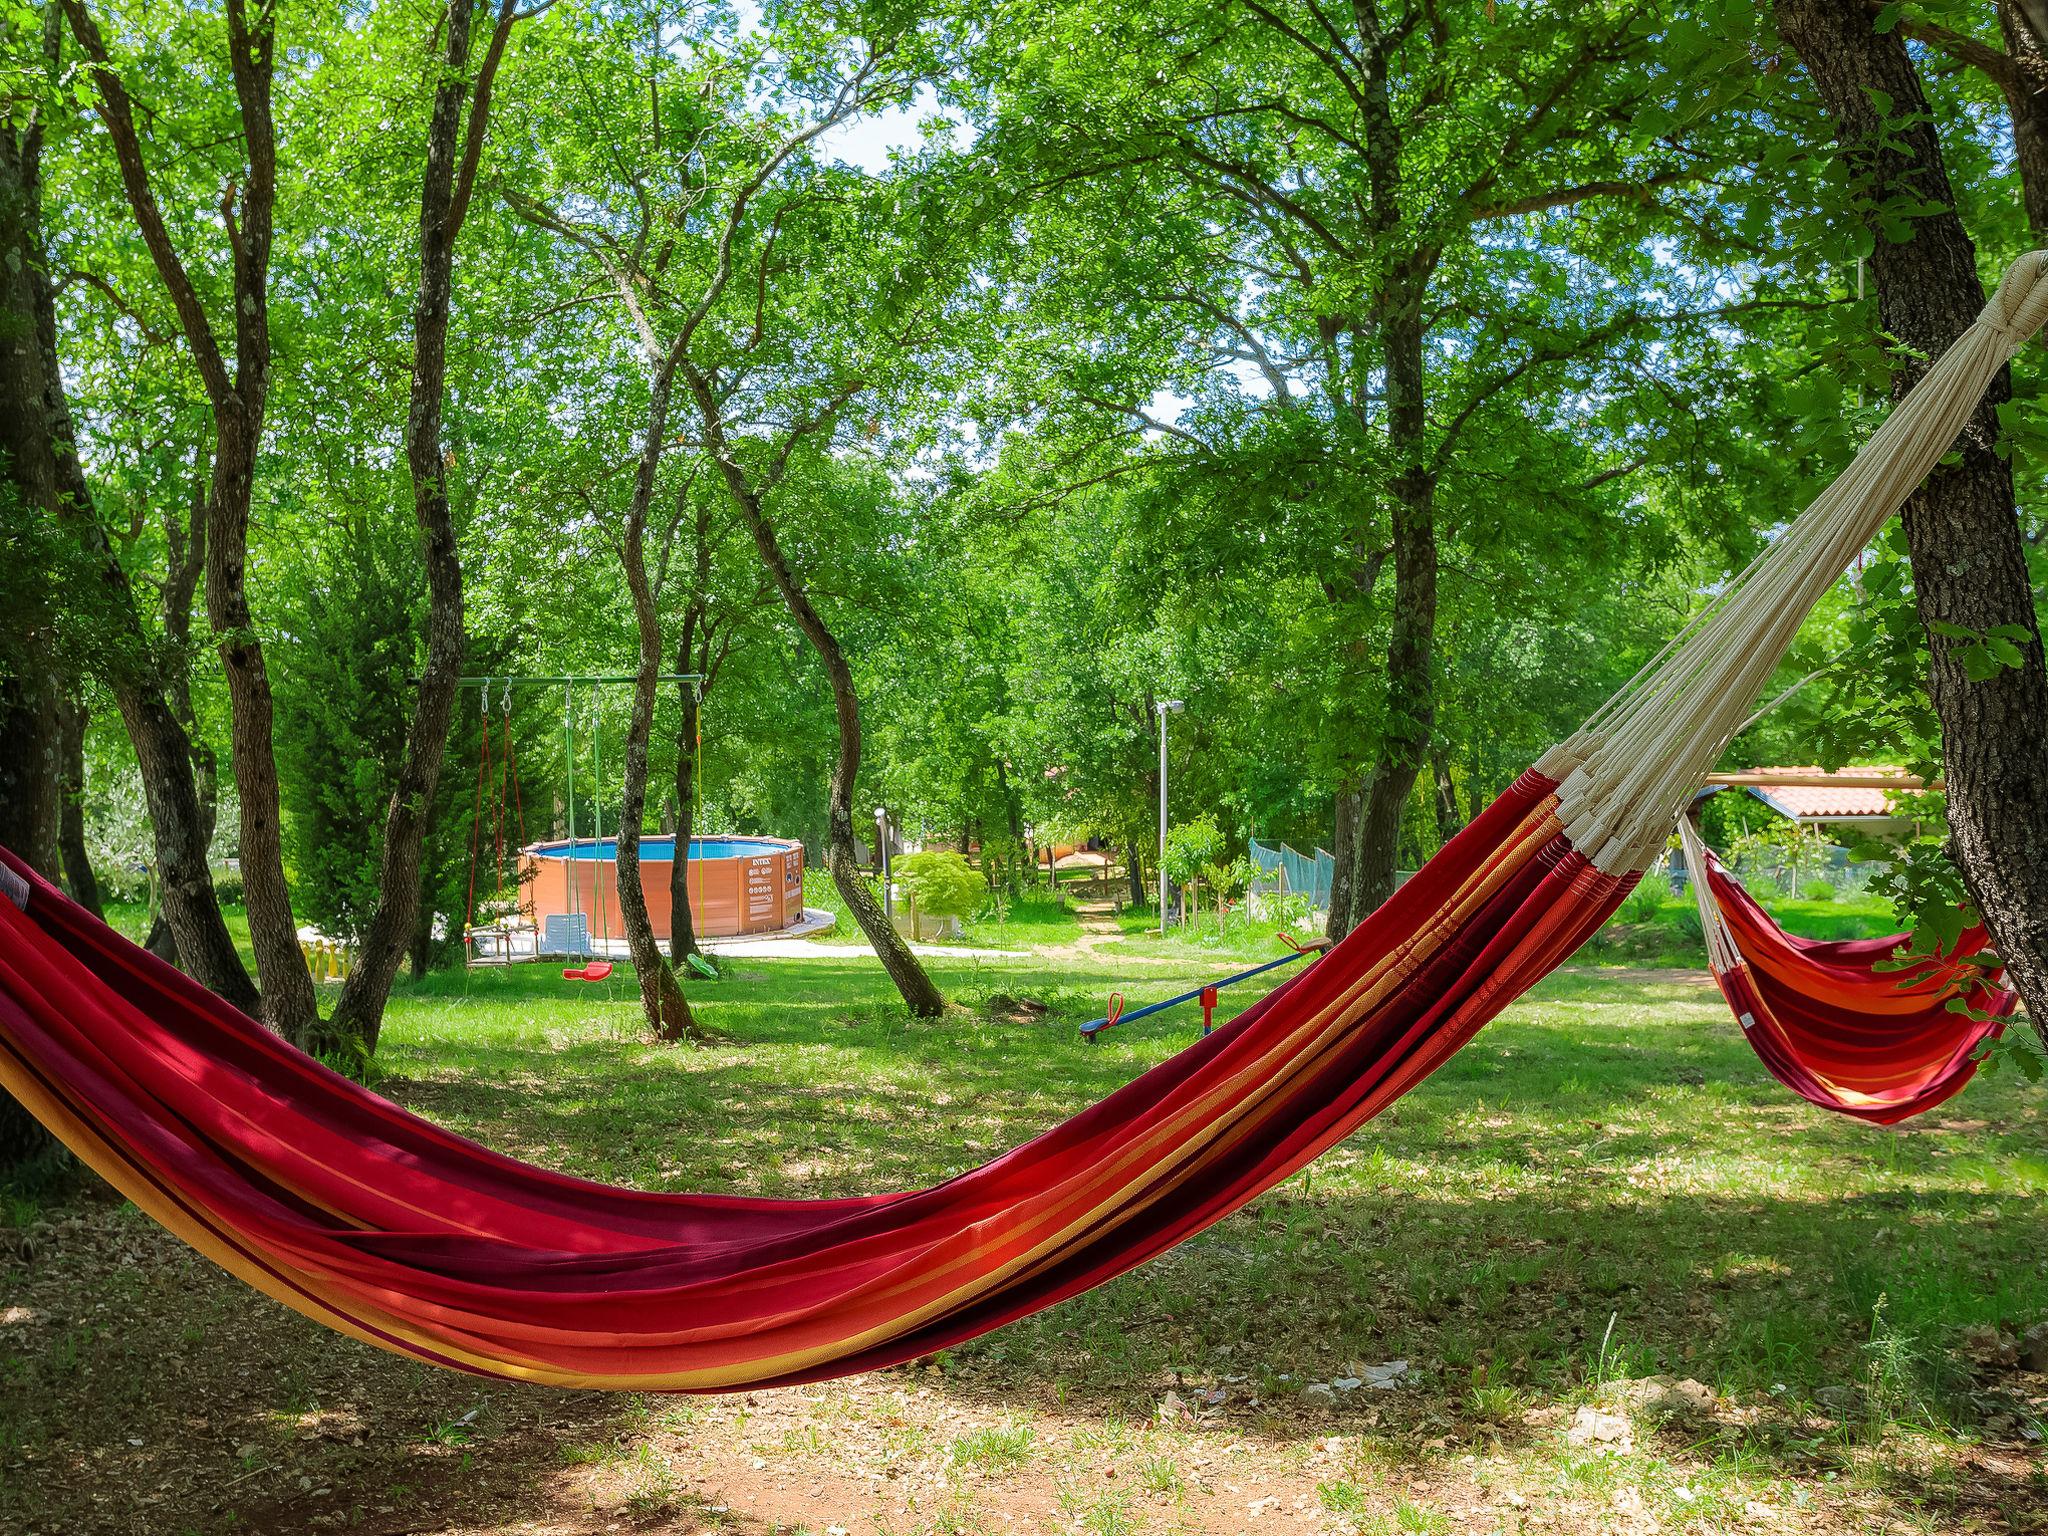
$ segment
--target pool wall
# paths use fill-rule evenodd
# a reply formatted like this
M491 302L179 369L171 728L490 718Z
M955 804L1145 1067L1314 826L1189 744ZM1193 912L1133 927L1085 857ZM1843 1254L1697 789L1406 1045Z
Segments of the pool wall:
M712 937L771 932L797 925L802 917L803 845L778 838L706 839L706 841L742 842L759 851L693 860L688 872L688 894L696 934ZM625 937L618 908L616 864L610 859L564 857L568 842L539 843L522 851L536 926L544 929L548 916L579 911L588 915L592 939L601 941ZM671 858L642 858L641 883L655 936L665 941L672 936Z

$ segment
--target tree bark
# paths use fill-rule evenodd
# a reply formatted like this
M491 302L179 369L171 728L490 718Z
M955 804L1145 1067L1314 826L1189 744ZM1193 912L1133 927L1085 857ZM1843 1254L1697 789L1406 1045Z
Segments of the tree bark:
M1385 297L1384 349L1387 435L1397 470L1390 485L1395 592L1386 662L1387 707L1380 749L1360 816L1355 870L1350 895L1350 924L1353 928L1394 893L1401 819L1430 746L1434 717L1434 644L1437 607L1438 559L1434 514L1437 476L1428 461L1423 303L1434 261L1419 255L1402 264Z
M860 875L853 826L853 799L863 746L857 696L851 669L838 642L791 569L766 510L726 436L719 405L707 376L688 364L686 381L706 433L707 445L727 487L729 498L752 536L761 559L792 618L823 663L833 697L838 746L828 792L827 864L838 890L913 1015L931 1018L944 1013L944 998Z
M681 722L677 733L674 784L676 807L675 855L670 872L671 919L670 960L677 967L687 964L690 956L700 952L690 902L690 848L697 831L694 819L700 769L701 737L701 685L685 682L678 685ZM677 672L693 671L694 639L703 616L694 600L686 613L677 655Z
M500 0L496 23L472 92L468 77L474 7L465 0L451 0L439 25L445 39L442 73L430 113L419 222L420 277L413 311L414 354L405 442L428 595L425 663L385 821L376 906L325 1033L369 1055L376 1049L386 1004L400 965L415 942L422 895L422 854L444 758L466 645L463 579L449 497L443 430L448 333L455 254L487 129L494 78L516 16L512 0Z
M63 695L45 632L7 638L11 663L0 675L0 842L49 878L60 878L59 834L61 791L60 718Z
M2011 79L2002 83L2012 123L2016 163L2030 230L2036 242L2048 240L2048 5L2042 0L1998 0L1997 16L2011 66Z
M1953 855L2037 1030L2048 1040L2048 732L2048 682L2008 463L1998 453L1997 408L2010 397L2010 376L2000 376L1965 430L1954 459L1933 471L1902 512L1918 608L1929 628L1930 695L1941 724ZM1864 10L1818 0L1776 0L1778 29L1804 62L1867 200L1879 206L1900 195L1939 211L1914 219L1908 239L1894 242L1878 230L1870 263L1883 329L1906 348L1894 370L1895 398L1973 321L1985 303L1973 246L1955 211L1952 191L1918 75L1900 37L1876 32ZM2022 665L1973 682L1962 668L1962 644L1932 632L1937 621L1979 632L2010 625L2026 631ZM1876 111L1874 95L1891 100L1890 119Z
M1342 939L1356 926L1351 907L1359 843L1359 826L1365 803L1364 791L1355 784L1340 784L1335 797L1332 836L1332 878L1325 932L1333 939Z
M61 732L60 752L61 770L58 844L66 888L72 899L98 919L105 918L96 876L87 850L84 823L85 776L83 746L90 715L83 703L74 698L63 701L60 720Z
M226 194L218 212L228 238L232 270L233 368L229 365L198 290L175 247L151 183L130 98L84 0L62 0L73 33L91 63L91 73L135 224L175 310L211 409L215 436L206 518L205 586L207 609L230 695L231 757L239 795L241 859L246 906L267 1021L291 1038L306 1038L317 1023L316 995L298 941L283 865L271 693L260 640L247 599L245 573L255 461L262 435L271 359L266 285L274 230L276 138L271 106L276 12L264 6L252 16L245 0L224 0L229 61L246 159L246 177Z

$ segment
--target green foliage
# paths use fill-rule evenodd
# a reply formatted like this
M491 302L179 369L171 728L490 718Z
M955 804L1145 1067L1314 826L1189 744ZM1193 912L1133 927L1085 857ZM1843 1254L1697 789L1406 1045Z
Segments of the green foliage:
M276 685L276 745L286 845L296 916L345 942L359 940L376 904L384 823L415 695L416 635L425 597L410 530L402 520L336 517L319 543L287 566L294 581L280 596L290 638L271 647ZM459 939L482 726L475 692L463 693L453 726L423 856L421 924L440 914ZM519 827L508 811L507 837L516 845ZM493 884L487 870L479 883L486 893Z
M1729 864L1751 880L1772 879L1780 890L1789 895L1826 864L1831 846L1796 822L1773 813L1759 820L1753 827L1732 837L1727 848Z
M1947 854L1943 839L1920 835L1890 850L1891 858L1872 882L1872 891L1886 898L1911 934L1900 964L1913 964L1952 952L1965 930L1980 920L1959 871Z
M515 28L458 265L444 462L464 567L470 672L620 673L638 653L614 541L651 395L644 339L607 269L626 252L654 271L634 302L664 345L695 314L687 354L721 396L733 447L854 672L866 743L856 797L934 843L967 835L999 889L1021 882L1023 841L1102 839L1153 876L1160 698L1187 701L1169 723L1170 878L1230 893L1229 830L1327 846L1335 794L1428 714L1430 760L1400 820L1399 861L1415 866L1651 655L1845 459L1887 404L1892 358L1855 286L1863 211L1904 230L1925 208L1866 209L1770 31L1767 10L1731 2L1652 14L1617 2L1444 8L1383 38L1384 126L1347 50L1302 46L1304 9L1058 0L979 13L819 4L631 15L574 0ZM280 12L280 175L270 404L248 577L275 689L285 837L300 919L350 937L373 902L380 831L419 660L419 566L402 441L420 154L434 72L417 70L430 15ZM209 411L102 134L79 109L91 93L71 45L47 81L24 58L15 111L45 102L49 267L62 281L57 339L106 533L135 582L152 640L170 627L150 606L208 465ZM698 829L821 838L837 728L820 664L773 589L679 378L647 543L671 665L708 672ZM1910 566L1892 529L1808 622L1776 685L1820 675L1732 749L1746 763L1889 761L1933 777L1942 766ZM110 33L117 64L148 111L153 176L201 292L224 292L232 254L214 212L241 159L218 12L145 3ZM522 694L515 729L532 837L617 816L624 694L612 691L564 754L558 699ZM1926 71L1962 211L1989 264L2027 240L1999 92L1976 70ZM104 675L110 640L71 540L0 493L0 610L50 613L64 664ZM1387 682L1407 472L1427 469L1437 575L1426 698ZM479 732L470 694L456 715L428 848L425 911L459 916ZM2048 481L2038 352L2022 353L2001 418L2036 561ZM87 817L102 863L140 861L150 839L110 711ZM1895 894L1935 946L1957 910L1931 802ZM1390 313L1423 315L1421 436L1397 444L1386 399ZM165 674L190 677L198 740L228 760L222 679L200 621L195 642L164 647ZM681 708L665 689L651 741L649 829L667 825ZM2025 660L2026 635L1935 626L1976 677ZM1766 839L1748 851L1812 888L1811 850ZM678 614L701 586L705 617L681 659ZM806 138L844 86L861 110ZM1717 841L1733 833L1732 794L1707 809ZM237 830L225 772L219 852ZM1623 910L1662 926L1643 890Z
M934 917L966 917L978 909L987 893L986 884L964 856L949 850L908 854L891 861L890 874L919 915Z
M1199 816L1170 825L1165 842L1165 871L1170 881L1183 886L1203 875L1204 868L1218 862L1226 847L1226 840L1213 814L1205 812Z

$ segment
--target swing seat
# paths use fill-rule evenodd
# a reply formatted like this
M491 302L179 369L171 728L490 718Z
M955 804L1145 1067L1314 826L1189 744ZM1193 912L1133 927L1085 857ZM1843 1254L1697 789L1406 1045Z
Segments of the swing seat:
M565 969L562 974L565 980L597 982L609 979L613 969L613 963L608 960L595 960L580 968Z

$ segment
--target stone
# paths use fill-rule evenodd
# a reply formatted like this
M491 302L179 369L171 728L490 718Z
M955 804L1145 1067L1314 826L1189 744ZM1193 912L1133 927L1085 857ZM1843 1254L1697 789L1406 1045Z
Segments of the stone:
M1604 1412L1589 1405L1578 1409L1567 1432L1567 1444L1580 1448L1600 1447L1625 1452L1633 1448L1632 1425L1624 1415Z

